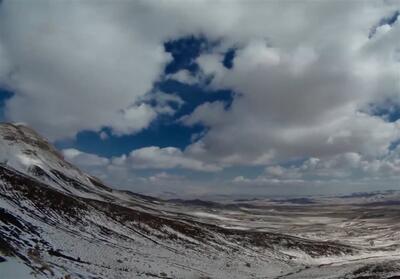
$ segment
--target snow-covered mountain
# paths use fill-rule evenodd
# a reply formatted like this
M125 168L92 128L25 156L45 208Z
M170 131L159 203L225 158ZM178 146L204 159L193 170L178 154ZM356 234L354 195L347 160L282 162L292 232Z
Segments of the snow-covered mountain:
M12 124L0 124L0 278L164 278L389 278L399 273L400 268L395 260L399 258L397 241L396 226L390 227L387 231L374 230L376 238L385 235L391 240L373 247L372 239L365 237L357 243L350 236L341 238L340 230L350 230L353 223L358 223L354 234L365 232L361 216L356 221L355 215L340 217L315 211L314 204L301 206L265 204L253 204L249 202L222 204L203 202L165 201L124 191L114 190L64 160L62 155L48 142L27 126Z

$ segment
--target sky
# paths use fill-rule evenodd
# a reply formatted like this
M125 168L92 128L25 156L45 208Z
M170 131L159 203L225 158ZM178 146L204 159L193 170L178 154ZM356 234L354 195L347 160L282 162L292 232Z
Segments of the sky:
M239 196L243 197L268 196L327 195L400 188L400 1L385 0L315 1L246 1L242 0L166 1L98 1L2 0L0 4L0 121L25 122L59 147L66 159L116 188L165 197Z

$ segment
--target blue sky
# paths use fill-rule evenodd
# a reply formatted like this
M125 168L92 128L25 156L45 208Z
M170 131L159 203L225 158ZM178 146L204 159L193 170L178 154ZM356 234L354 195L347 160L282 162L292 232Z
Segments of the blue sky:
M277 5L275 1L248 2L237 0L230 2L199 1L190 5L174 2L158 5L153 2L120 3L98 5L94 2L59 3L54 5L44 1L22 5L18 2L4 1L0 5L0 117L2 121L23 122L37 130L57 146L68 160L116 187L161 196L173 193L184 196L240 195L244 196L271 195L329 194L397 188L400 175L400 44L399 4L395 2L385 1L312 2L306 1L287 2Z
M6 119L4 114L5 104L6 100L12 97L13 93L3 88L1 88L0 91L0 119L3 121L7 120Z
M98 132L86 131L79 132L74 139L57 141L56 146L61 149L68 148L76 148L82 151L108 157L115 156L119 156L132 150L148 146L153 146L166 147L170 146L183 149L192 143L192 136L206 131L207 128L200 124L190 127L182 125L179 120L182 116L191 114L195 108L204 103L218 101L225 102L228 107L232 101L233 91L227 90L209 90L200 85L188 85L175 80L166 78L154 84L153 92L161 91L168 94L173 94L178 96L185 102L182 106L178 108L174 115L160 117L145 129L133 135L113 136L108 128L101 129L111 136L106 139L101 139ZM190 36L169 41L164 44L165 51L169 53L173 56L173 60L165 66L164 73L165 76L172 74L184 69L188 70L194 75L199 71L198 66L195 60L201 53L205 53L209 49L217 43L209 43L205 38ZM228 67L231 65L234 51L228 50L223 63Z

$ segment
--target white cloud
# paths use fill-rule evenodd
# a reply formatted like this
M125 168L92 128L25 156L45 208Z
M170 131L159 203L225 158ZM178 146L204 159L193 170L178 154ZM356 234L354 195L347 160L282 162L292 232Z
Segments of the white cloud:
M151 183L162 184L170 183L174 183L178 182L184 178L184 177L177 175L173 175L166 172L160 172L148 177L148 179Z
M270 166L266 168L265 171L267 174L272 176L279 177L283 175L284 173L284 169L280 166Z
M171 104L175 104L176 106L181 107L184 103L184 102L178 95L174 94L168 94L158 91L148 98L148 100L152 100L156 101L156 105L154 106L154 110L159 113L161 114L165 114L172 115L176 112L171 106Z
M293 41L282 41L282 34L271 33L268 39L252 39L236 51L233 69L228 70L222 67L220 53L205 54L197 59L204 74L215 75L210 87L214 89L231 89L241 95L235 97L230 108L226 110L222 103L218 102L204 104L196 109L191 115L184 118L184 123L191 125L200 122L209 128L208 133L201 139L201 143L195 143L193 147L202 146L201 160L228 162L236 164L268 164L296 158L333 156L340 153L352 152L359 153L369 158L378 157L386 154L391 143L400 138L400 121L390 123L379 117L363 113L370 104L390 98L392 102L400 101L400 92L398 74L399 62L392 58L398 46L393 40L400 34L400 24L393 25L386 35L385 39L377 38L368 39L368 23L372 23L378 11L369 5L361 5L359 12L352 9L353 17L344 16L343 21L336 19L318 26L323 29L328 27L338 31L329 35L320 32L307 25L299 27L299 32L306 36L297 43ZM356 14L362 17L361 21L365 24L364 28L355 22ZM278 29L283 33L292 31L280 26ZM310 28L307 32L301 28L306 26Z
M329 192L334 194L338 191L362 191L366 189L374 189L378 186L395 187L400 179L400 146L381 158L368 160L357 153L350 152L324 158L310 158L300 163L295 163L291 165L271 165L266 167L263 173L255 177L247 176L238 171L238 175L229 180L229 177L207 180L192 177L190 173L182 174L176 174L176 168L188 169L198 171L215 171L220 169L214 166L207 166L200 162L181 157L182 153L170 148L142 148L125 155L109 159L92 154L85 153L75 149L67 149L62 151L66 159L117 188L128 189L145 193L166 196L172 195L186 197L186 198L219 193L230 194L252 194L257 193L265 195L267 188L269 193L306 194L324 193ZM146 170L145 174L140 172Z
M53 140L73 136L81 130L99 131L104 127L110 127L112 133L119 135L134 133L147 127L161 113L172 115L175 111L169 103L184 104L179 97L157 92L149 98L153 83L161 77L164 66L172 58L163 50L163 42L183 36L201 34L211 40L218 40L222 43L215 49L202 55L196 60L202 71L193 77L185 70L167 77L190 84L202 81L202 77L214 76L210 89L231 89L237 92L229 109L221 102L203 104L190 115L182 118L182 124L191 125L201 122L210 129L184 151L174 148L145 147L110 161L71 152L67 153L71 160L82 159L83 164L89 165L98 163L114 173L146 168L163 169L177 168L204 171L216 171L232 165L257 165L270 168L257 179L259 183L285 181L296 184L311 179L356 177L363 171L378 174L390 173L394 175L398 169L398 156L387 148L400 137L400 122L390 123L383 119L366 113L369 103L382 103L387 99L400 103L399 78L398 39L400 35L400 22L375 28L380 21L400 8L398 2L380 1L228 1L197 1L188 3L180 1L122 1L102 3L85 1L59 2L40 0L35 2L5 1L0 4L0 84L12 89L16 93L6 104L6 115L10 120L26 122ZM237 47L232 70L222 66L223 53L230 47ZM310 158L300 167L283 168L280 163L288 160ZM157 103L156 107L142 103L152 97ZM377 29L375 35L369 38L372 27ZM245 176L238 175L237 180L248 180Z
M64 154L65 159L77 165L77 166L81 166L87 168L102 166L107 166L110 162L110 160L106 158L98 156L98 155L86 153L80 151L76 149L70 148L72 149L66 149L62 150L63 156Z
M101 131L103 132L100 132L99 136L102 140L106 140L110 137L109 136L105 131Z
M178 168L190 170L209 172L213 172L221 170L221 168L215 165L210 164L206 164L200 161L184 155L183 152L176 148L172 147L158 148L160 147L152 146L134 150L127 155L116 156L110 159L93 154L83 152L73 148L65 149L62 151L66 159L79 166L87 167L98 166L111 166L129 169L171 169Z
M200 171L211 171L211 172L220 170L221 168L215 165L209 164L204 163L200 161L189 157L184 155L183 152L176 148L172 147L161 148L154 146L138 149L133 151L125 158L129 163L132 168L140 168L166 169L179 168L188 169Z
M233 179L233 183L244 185L260 185L269 186L290 185L298 187L309 185L328 186L332 186L332 184L338 184L347 185L353 183L357 183L360 185L376 187L377 181L385 185L389 180L392 184L400 179L400 147L391 151L385 156L379 159L369 159L363 158L360 154L351 152L336 155L325 158L310 158L301 163L287 166L275 165L266 167L264 173L254 178L239 176Z
M102 157L97 155L83 152L73 148L61 150L65 159L88 173L101 179L106 183L113 187L120 189L127 189L147 194L158 195L166 197L190 197L193 195L208 193L213 187L209 181L198 181L186 176L183 172L190 174L191 171L204 172L215 172L222 169L214 165L206 164L197 160L184 157L182 152L178 149L171 147L163 148L151 147L134 150L130 154L109 158ZM181 174L176 174L178 168Z
M57 139L74 136L80 130L98 130L107 125L116 133L133 133L149 125L158 113L136 104L152 87L152 83L157 80L170 57L163 49L163 41L191 34L202 34L211 40L222 39L220 49L232 45L244 47L235 60L235 71L224 77L223 85L231 86L238 90L247 91L246 84L252 83L254 78L260 79L254 86L261 86L266 73L270 76L265 82L277 78L277 82L283 82L278 76L284 76L287 66L298 72L305 67L318 74L322 68L313 66L323 64L321 74L315 76L314 80L326 81L326 91L334 90L326 75L332 75L336 84L345 83L335 89L347 92L355 88L343 78L351 73L353 57L346 51L365 47L366 35L379 20L397 9L396 2L392 4L380 1L326 2L300 1L296 2L262 1L249 3L245 1L200 1L185 3L178 1L91 2L87 1L59 2L42 0L34 2L4 1L0 7L0 56L4 57L0 71L0 83L10 87L16 94L7 104L6 116L11 120L27 122L51 139ZM396 45L395 26L389 31L375 38L375 48L386 48L385 53L390 53L389 41ZM305 92L311 88L307 73L287 85ZM212 59L212 53L203 63L215 68L221 57ZM175 78L193 82L185 72L178 72ZM295 56L291 64L287 54ZM347 98L344 92L337 102ZM313 97L312 91L304 100ZM265 47L264 38L270 47ZM335 67L341 71L334 72ZM260 72L255 71L259 66Z
M52 139L57 139L74 136L79 130L98 130L104 126L109 126L117 134L133 133L147 126L157 116L150 106L135 103L152 88L152 84L158 77L166 62L171 58L164 51L161 43L146 37L145 31L119 18L118 4L113 8L87 1L69 2L36 1L28 3L17 1L4 1L0 7L0 43L9 63L8 76L1 75L1 81L12 89L17 94L7 102L6 114L12 121L25 121Z
M179 82L191 85L197 83L199 83L199 79L195 76L192 75L188 70L184 69L183 70L179 70L179 71L173 74L170 74L166 76L166 79L170 79L175 80Z
M157 115L156 111L149 105L143 104L131 106L119 112L119 117L115 118L115 122L113 122L111 126L115 134L118 135L130 134L139 131L148 126L151 121L154 120Z

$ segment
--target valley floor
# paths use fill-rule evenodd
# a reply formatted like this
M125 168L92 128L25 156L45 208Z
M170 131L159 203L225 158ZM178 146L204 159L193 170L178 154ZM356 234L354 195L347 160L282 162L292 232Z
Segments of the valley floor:
M400 207L385 204L386 198L377 203L370 200L340 199L320 199L308 204L296 204L286 201L261 200L246 202L211 203L207 206L189 202L185 203L147 199L133 194L118 192L95 198L82 197L56 191L47 185L7 168L1 167L0 229L2 258L7 261L0 263L1 278L219 278L395 278L400 275L399 223Z

